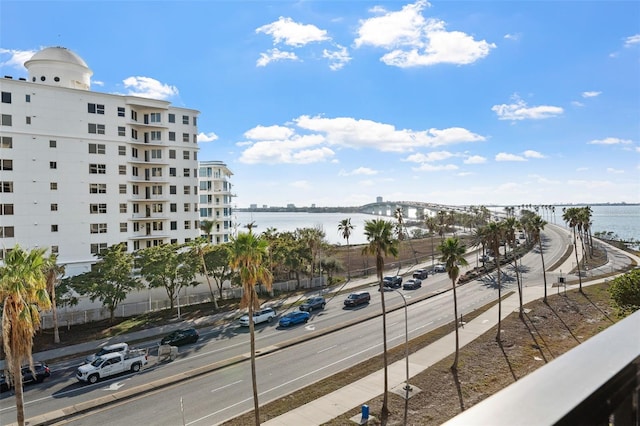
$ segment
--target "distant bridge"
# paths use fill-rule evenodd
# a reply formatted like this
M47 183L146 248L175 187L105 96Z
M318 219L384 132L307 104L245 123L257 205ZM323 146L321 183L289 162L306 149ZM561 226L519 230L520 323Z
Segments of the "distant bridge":
M434 216L428 212L436 213L440 211L451 211L464 212L467 207L461 206L442 205L440 204L412 201L384 201L364 205L358 208L358 212L366 214L381 216L394 216L395 211L399 208L402 210L404 219L421 219L427 216ZM415 214L411 217L410 213L410 209L415 210Z

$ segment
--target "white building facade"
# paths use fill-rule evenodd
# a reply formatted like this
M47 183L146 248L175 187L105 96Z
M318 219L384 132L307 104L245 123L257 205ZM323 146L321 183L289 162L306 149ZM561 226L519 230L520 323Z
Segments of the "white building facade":
M100 250L118 243L125 243L129 251L166 243L185 243L200 236L197 126L198 110L174 107L169 102L139 97L95 92L90 90L92 72L79 56L64 47L50 47L38 52L26 64L29 78L0 77L0 89L2 93L0 133L0 261L8 250L17 245L27 249L43 246L58 254L58 262L66 266L67 276L88 271ZM226 221L226 213L230 215L230 187L225 178L212 184L213 217L221 216L221 230L231 226ZM225 165L213 175L231 176ZM227 201L229 205L228 213L223 208ZM218 199L222 210L218 213Z
M224 162L218 161L201 161L199 171L199 202L200 220L203 225L207 221L211 223L211 231L208 236L211 243L218 244L229 242L233 232L232 186L230 179L233 174Z

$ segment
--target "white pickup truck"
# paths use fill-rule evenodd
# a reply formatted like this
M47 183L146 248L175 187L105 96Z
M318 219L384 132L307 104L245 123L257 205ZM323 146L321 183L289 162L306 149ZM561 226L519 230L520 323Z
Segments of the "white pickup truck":
M139 350L130 350L124 353L117 352L106 354L95 359L92 363L83 365L79 367L76 374L76 378L82 382L87 382L93 384L101 379L128 371L135 372L139 371L142 367L148 363L146 350L137 349Z

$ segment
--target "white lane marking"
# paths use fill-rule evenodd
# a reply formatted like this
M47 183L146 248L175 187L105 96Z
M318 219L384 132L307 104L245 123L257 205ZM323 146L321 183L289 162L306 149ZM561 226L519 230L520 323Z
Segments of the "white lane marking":
M109 391L116 391L120 389L120 388L124 386L124 383L118 382L117 382L110 384L109 387L108 387L102 390Z
M315 329L315 325L307 325L306 324L305 329L309 331L314 331Z
M238 380L238 381L231 383L215 389L213 389L209 392L216 392L220 390L222 390L226 388L237 384L242 382L242 380Z
M318 354L332 349L337 347L337 345L332 345L334 346L331 346L327 348L323 349L319 351L317 351Z

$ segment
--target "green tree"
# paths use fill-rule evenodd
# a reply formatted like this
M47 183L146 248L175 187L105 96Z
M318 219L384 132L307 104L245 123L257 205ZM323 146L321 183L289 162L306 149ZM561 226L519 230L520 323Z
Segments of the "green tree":
M621 315L626 315L634 312L640 309L640 269L635 269L627 273L612 280L608 290Z
M519 316L522 320L524 318L522 284L519 270L517 253L515 253L517 240L516 233L520 228L520 223L514 216L510 216L503 220L503 227L504 237L510 249L510 255L513 260L514 272L516 276L519 301Z
M440 261L444 263L448 275L452 282L454 305L455 335L455 355L454 362L451 368L456 371L458 367L459 347L459 328L457 302L456 285L460 272L460 266L465 266L468 264L464 256L466 252L466 246L460 244L460 239L455 238L448 238L437 247L441 254Z
M204 255L207 268L207 273L215 280L220 299L223 295L223 283L227 280L231 280L233 273L229 265L229 243L216 245L212 246Z
M272 276L269 270L262 265L267 254L268 246L267 241L256 237L251 232L247 233L239 233L230 243L230 265L237 273L243 286L243 292L240 306L248 309L250 337L250 348L255 424L260 425L259 406L256 374L255 355L255 329L253 319L253 311L260 308L260 303L255 288L259 284L265 285L270 291L272 283Z
M384 374L384 385L383 404L381 412L381 424L386 425L389 413L388 408L388 371L387 348L386 315L385 294L383 282L384 266L384 257L391 255L396 258L398 254L398 241L393 238L393 222L378 219L365 221L365 233L368 243L363 249L363 254L372 255L376 257L376 268L381 298L383 327L383 352Z
M212 287L209 274L207 269L207 265L205 259L205 253L211 250L210 238L208 237L202 237L195 239L188 243L193 256L197 256L200 261L200 266L202 269L202 273L205 277L207 282L214 305L214 308L217 312L218 308L218 305L215 294Z
M59 284L61 279L65 272L65 268L64 265L58 265L57 260L57 254L52 253L44 260L43 271L46 279L47 291L50 297L54 332L54 343L60 343L57 314L56 288Z
M343 238L346 239L347 245L347 280L351 279L350 278L350 250L349 239L353 231L354 227L351 223L350 217L345 219L341 220L338 226L338 231Z
M546 274L541 233L547 223L546 221L542 219L539 215L534 215L525 225L528 229L534 243L538 244L538 248L540 253L542 266L544 286L544 297L543 299L544 303L547 303L547 285Z
M497 342L501 342L501 279L500 256L500 242L504 236L504 232L502 224L503 223L495 222L489 222L486 226L487 239L491 248L494 253L497 272L498 302L498 329L496 338Z
M579 292L583 294L581 275L580 264L578 256L577 237L577 228L580 223L579 212L580 209L575 207L565 209L562 217L564 221L568 224L572 231L574 252L576 261L576 266L578 275L579 283Z
M110 321L113 321L118 304L123 301L131 290L142 288L140 281L133 276L134 256L126 251L124 244L118 244L107 248L97 255L98 259L90 271L67 279L70 283L70 287L82 295L88 295L91 301L99 300L110 312Z
M50 307L50 302L46 287L46 278L43 273L45 266L45 249L33 249L28 252L16 245L12 250L7 253L4 262L4 266L0 266L0 299L2 303L2 337L9 382L13 383L15 390L16 412L18 426L24 426L25 422L22 375L21 371L23 363L28 363L33 371L33 361L32 357L33 337L40 326L40 318L39 311Z

